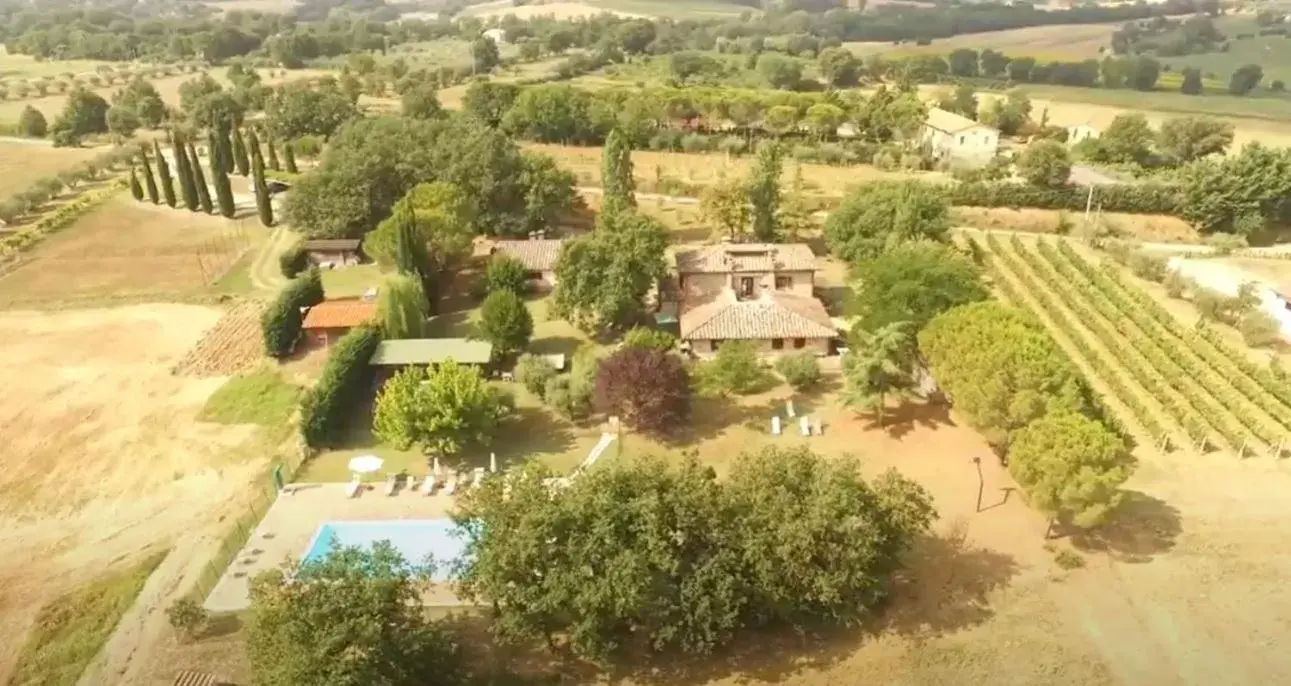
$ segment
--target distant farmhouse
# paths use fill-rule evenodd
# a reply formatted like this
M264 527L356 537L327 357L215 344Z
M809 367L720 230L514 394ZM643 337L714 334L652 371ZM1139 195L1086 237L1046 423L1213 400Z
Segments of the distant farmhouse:
M838 334L823 304L814 297L815 256L805 244L729 244L682 251L676 254L680 338L694 354L705 356L715 353L723 342L731 340L754 341L760 353L769 355L807 351L822 355L828 355Z
M941 160L945 159L984 162L994 158L999 148L1000 140L1000 133L998 129L972 120L955 113L934 107L929 110L921 135L921 140L935 158Z
M528 240L500 240L492 243L489 254L503 254L516 260L524 266L529 280L541 288L552 288L556 282L555 269L564 241L560 239L532 239Z

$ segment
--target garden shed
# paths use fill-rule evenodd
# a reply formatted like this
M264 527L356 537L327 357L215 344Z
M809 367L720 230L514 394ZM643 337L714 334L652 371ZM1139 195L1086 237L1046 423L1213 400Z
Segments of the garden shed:
M492 346L489 342L460 338L429 338L425 339L406 339L382 341L369 360L369 365L378 368L378 375L382 381L405 367L414 366L423 368L451 360L463 364L486 368L492 360Z

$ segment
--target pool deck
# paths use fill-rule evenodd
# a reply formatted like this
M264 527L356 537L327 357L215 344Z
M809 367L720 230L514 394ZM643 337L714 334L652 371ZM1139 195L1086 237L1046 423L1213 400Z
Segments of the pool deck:
M312 539L320 526L330 521L401 520L442 518L449 516L457 497L444 494L442 488L433 496L400 488L392 497L385 495L383 483L371 484L357 498L347 498L346 483L321 484L291 484L292 493L279 495L251 536L206 600L203 607L210 612L235 612L249 608L249 580L260 572L278 567L285 561L298 560L306 553ZM434 584L422 595L426 605L453 606L462 604L447 585Z

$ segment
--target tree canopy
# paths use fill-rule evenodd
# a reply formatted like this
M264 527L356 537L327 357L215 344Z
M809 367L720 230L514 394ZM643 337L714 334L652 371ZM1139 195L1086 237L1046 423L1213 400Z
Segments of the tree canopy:
M481 336L492 344L494 352L498 357L507 357L523 350L528 344L533 332L533 317L518 294L510 290L498 290L489 294L482 303L479 327Z
M1016 165L1019 175L1032 185L1054 188L1066 185L1070 176L1072 165L1071 157L1065 145L1056 140L1041 140L1030 142L1017 157Z
M667 243L666 229L653 218L625 211L600 217L602 224L595 232L566 242L562 249L556 268L557 283L554 295L553 313L577 325L590 329L611 329L627 325L640 313L644 296L666 270L664 255Z
M377 398L373 418L373 431L378 438L401 449L417 446L426 453L448 456L456 454L469 445L487 445L500 425L510 413L513 406L512 399L490 385L477 368L462 365L450 360L424 369L409 367L398 372L387 381Z
M330 80L321 85L288 85L279 88L265 105L265 113L269 127L275 137L289 140L308 135L329 137L347 122L359 116L355 104L343 93L335 82Z
M1157 140L1161 152L1177 164L1184 164L1209 155L1225 153L1234 140L1234 129L1231 123L1204 117L1181 117L1167 120L1162 124Z
M856 317L856 326L866 331L874 331L893 322L909 322L913 332L919 331L934 317L956 306L986 299L988 294L982 282L981 270L968 258L949 245L920 241L899 245L875 258L856 266L855 273L860 277L848 306L851 314Z
M1101 524L1122 500L1121 486L1132 473L1133 461L1123 440L1100 422L1076 413L1056 413L1039 419L1018 431L1010 447L1009 471L1025 492L1032 507L1064 524L1087 528Z
M623 346L602 361L596 376L595 403L598 410L607 415L620 417L628 427L650 433L668 434L678 431L688 418L690 409L690 382L689 375L680 358L672 353L656 349L633 346Z
M872 258L902 242L924 239L944 241L950 229L949 202L940 189L916 182L880 182L865 185L854 190L828 218L825 227L825 238L831 253L847 262L857 262Z

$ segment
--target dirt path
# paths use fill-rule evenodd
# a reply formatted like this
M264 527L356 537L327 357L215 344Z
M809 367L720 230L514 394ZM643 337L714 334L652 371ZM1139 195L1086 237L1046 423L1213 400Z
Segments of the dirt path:
M278 258L290 245L295 238L284 226L278 225L264 242L255 256L249 270L249 276L254 290L258 293L271 293L277 291L286 280L282 274L278 262Z

